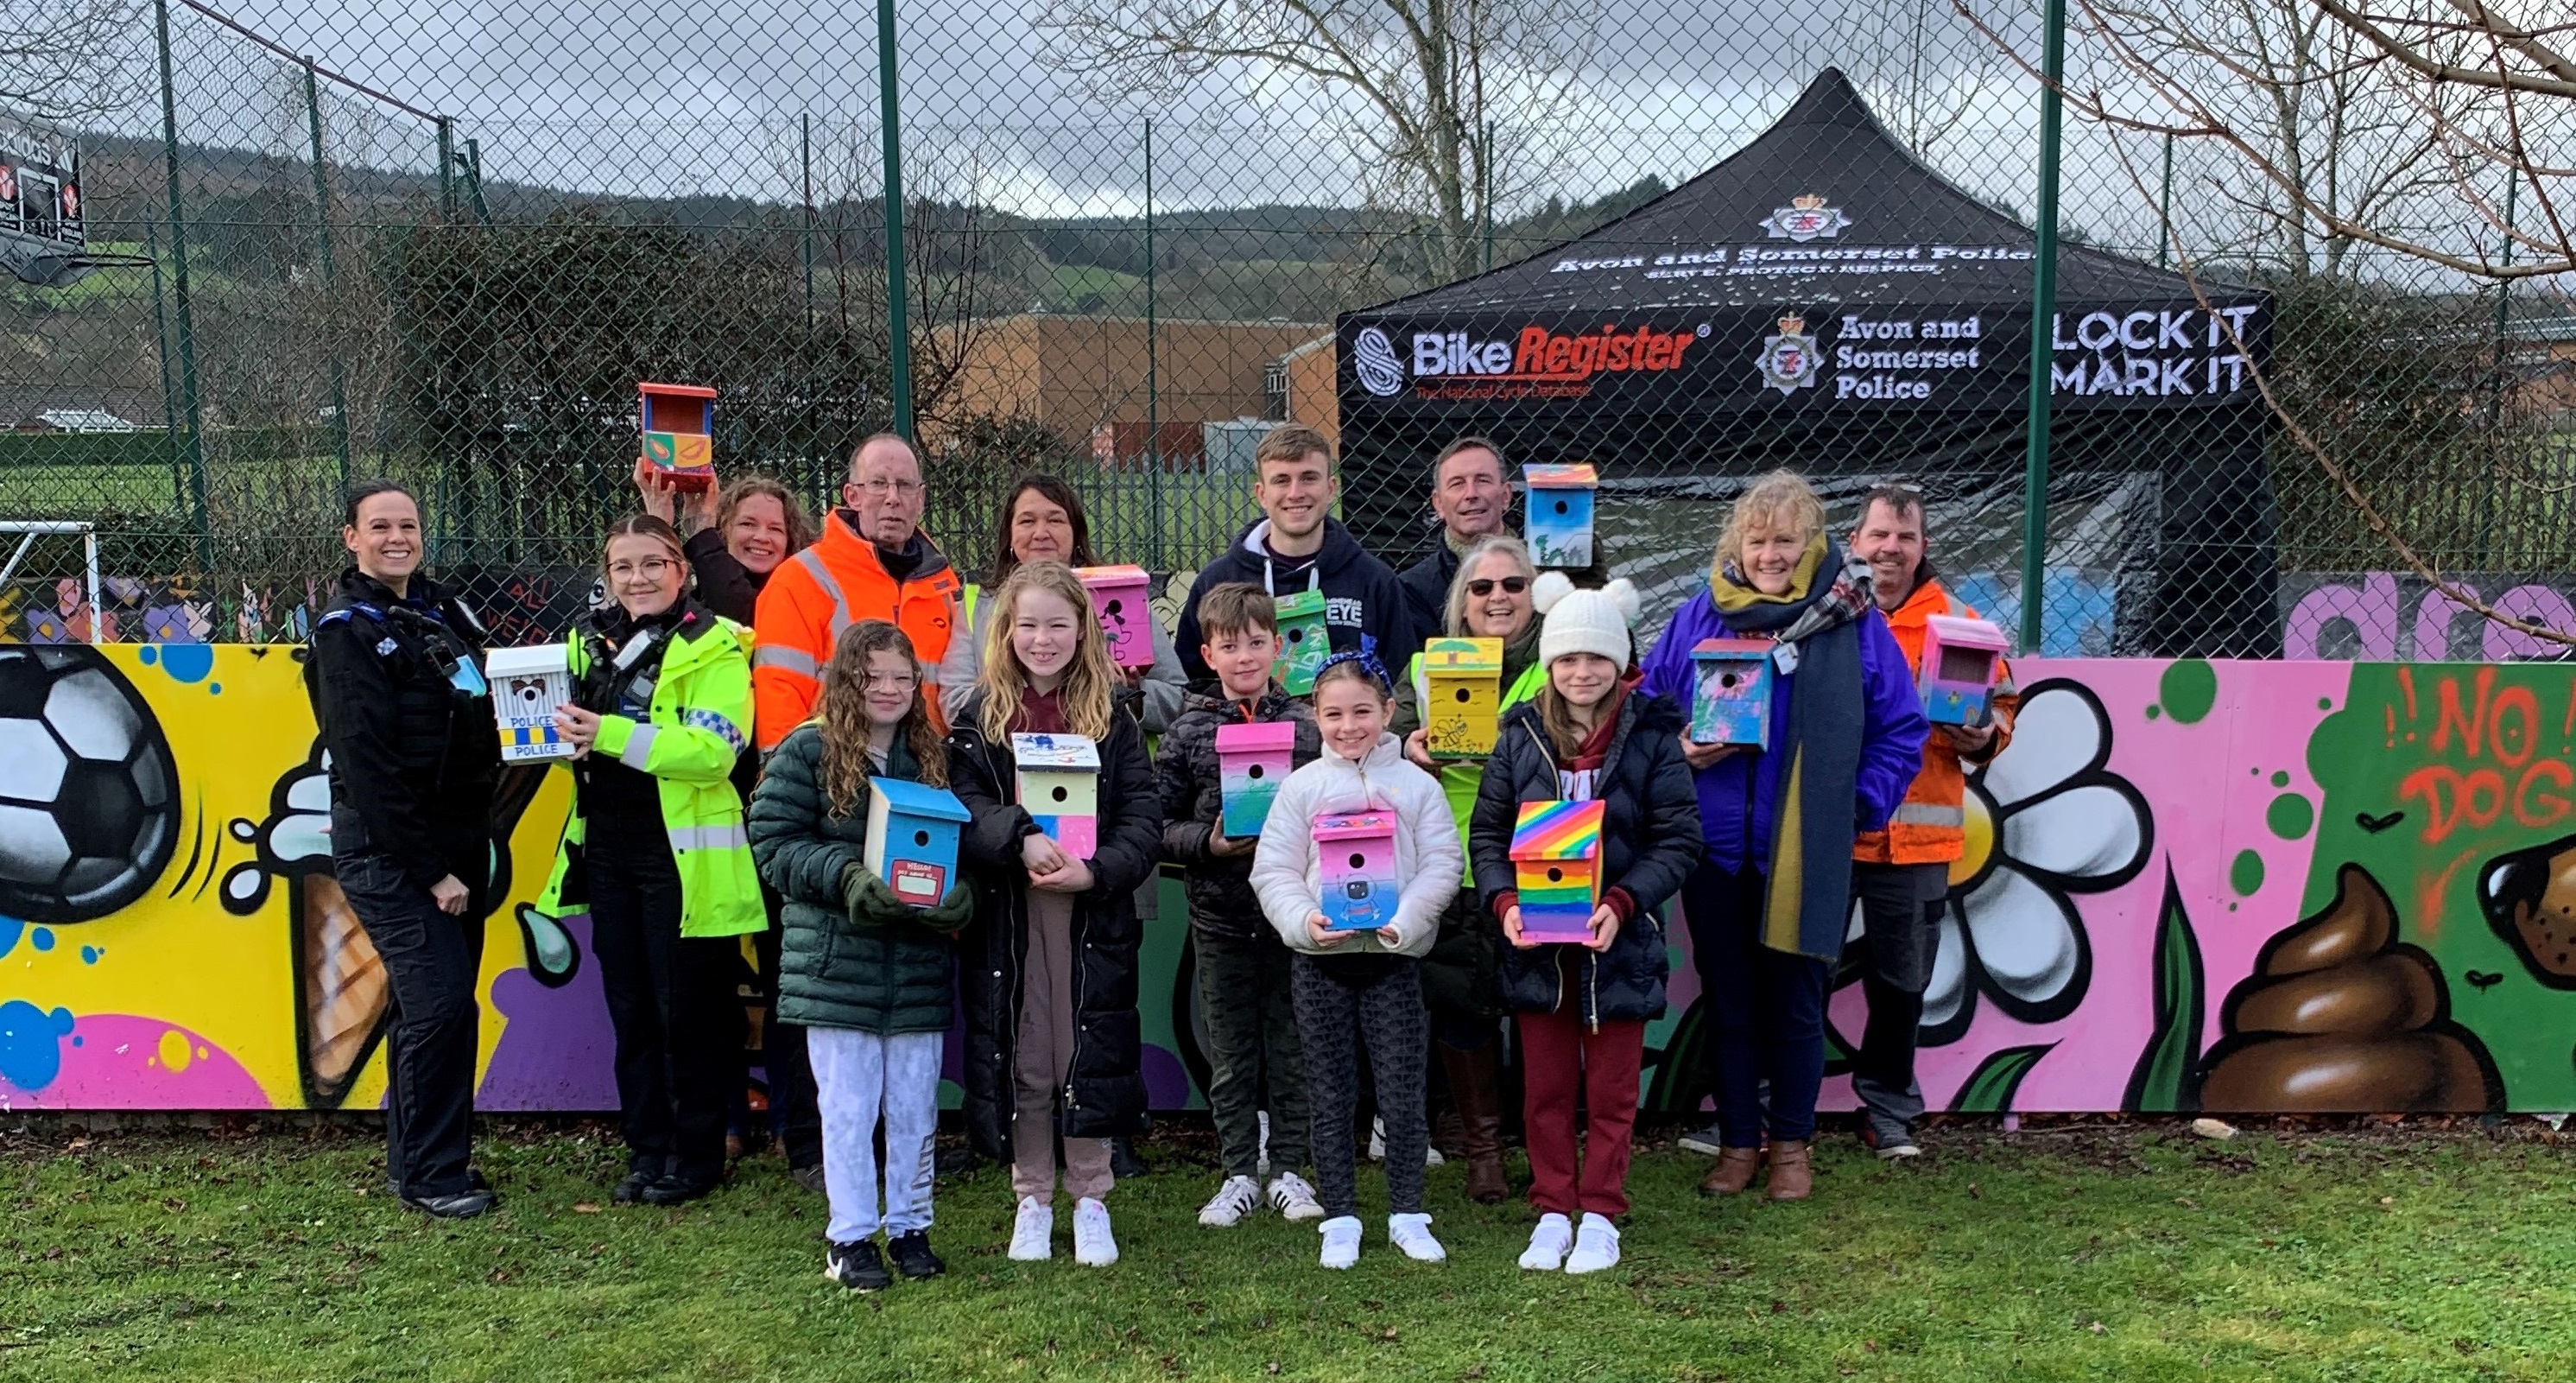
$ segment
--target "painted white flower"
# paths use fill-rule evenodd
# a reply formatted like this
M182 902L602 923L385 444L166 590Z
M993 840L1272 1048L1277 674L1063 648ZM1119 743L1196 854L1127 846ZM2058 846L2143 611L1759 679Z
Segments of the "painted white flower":
M2151 853L2153 826L2147 803L2133 785L2106 769L2113 743L2109 720L2092 693L2072 681L2052 680L2035 685L2022 699L2011 744L1991 764L1969 776L1966 798L1966 854L1951 866L1950 892L1941 917L1939 950L1925 997L1921 1040L1927 1045L1955 1041L1967 1032L1980 994L2023 1022L2044 1023L2064 1018L2081 1003L2090 982L2090 943L2072 896L2114 890L2137 876Z

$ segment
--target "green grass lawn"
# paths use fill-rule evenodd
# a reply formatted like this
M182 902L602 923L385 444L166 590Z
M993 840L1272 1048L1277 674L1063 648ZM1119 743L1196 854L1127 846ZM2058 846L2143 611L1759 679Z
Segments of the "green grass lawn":
M2328 1134L2207 1144L2175 1131L1943 1131L1921 1165L1883 1167L1837 1136L1824 1145L1818 1199L1801 1207L1704 1201L1693 1190L1706 1162L1664 1144L1640 1154L1622 1265L1590 1279L1518 1273L1527 1209L1468 1205L1455 1167L1433 1170L1431 1208L1451 1262L1413 1265L1384 1245L1382 1182L1363 1170L1364 1259L1347 1275L1315 1268L1315 1233L1266 1216L1232 1232L1197 1229L1194 1207L1214 1187L1205 1135L1184 1130L1146 1144L1157 1172L1113 1197L1124 1260L1109 1270L1007 1262L1008 1183L992 1167L940 1190L934 1240L951 1264L946 1279L857 1298L820 1277L824 1208L765 1157L746 1163L717 1198L680 1211L602 1207L622 1158L600 1130L528 1125L485 1137L479 1158L508 1200L485 1221L436 1225L387 1202L377 1148L362 1130L75 1135L42 1126L0 1137L0 1376L12 1379L822 1379L1225 1378L1513 1380L2074 1379L2567 1379L2576 1356L2576 1170L2563 1146L2462 1134Z

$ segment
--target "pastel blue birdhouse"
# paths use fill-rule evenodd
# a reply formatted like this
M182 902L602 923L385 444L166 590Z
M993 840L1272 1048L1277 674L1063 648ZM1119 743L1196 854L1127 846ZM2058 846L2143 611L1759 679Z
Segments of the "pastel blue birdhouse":
M906 903L925 908L938 904L954 884L958 862L960 835L970 815L960 800L945 789L905 780L873 777L862 861Z

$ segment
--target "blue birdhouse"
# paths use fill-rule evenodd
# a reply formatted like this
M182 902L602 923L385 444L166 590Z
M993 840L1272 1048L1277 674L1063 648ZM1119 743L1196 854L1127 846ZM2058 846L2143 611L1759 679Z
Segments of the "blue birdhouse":
M947 790L906 780L872 777L867 828L863 848L863 862L906 903L926 908L937 904L951 889L956 875L961 831L970 815L960 800Z

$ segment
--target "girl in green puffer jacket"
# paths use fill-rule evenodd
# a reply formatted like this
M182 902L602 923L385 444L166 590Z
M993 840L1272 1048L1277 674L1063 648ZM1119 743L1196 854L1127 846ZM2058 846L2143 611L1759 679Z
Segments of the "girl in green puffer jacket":
M947 785L947 755L930 719L912 643L896 625L872 619L846 629L826 667L817 718L793 731L773 753L751 803L748 831L762 875L783 897L778 1009L781 1021L806 1027L823 1128L823 1162L831 1214L826 1274L854 1290L876 1290L892 1281L872 1239L881 1226L896 1270L908 1278L934 1277L944 1267L930 1248L932 1157L943 1041L952 1019L953 936L973 915L973 892L962 880L936 905L926 909L906 904L863 861L871 777ZM884 1126L883 1212L873 1143L880 1117Z

